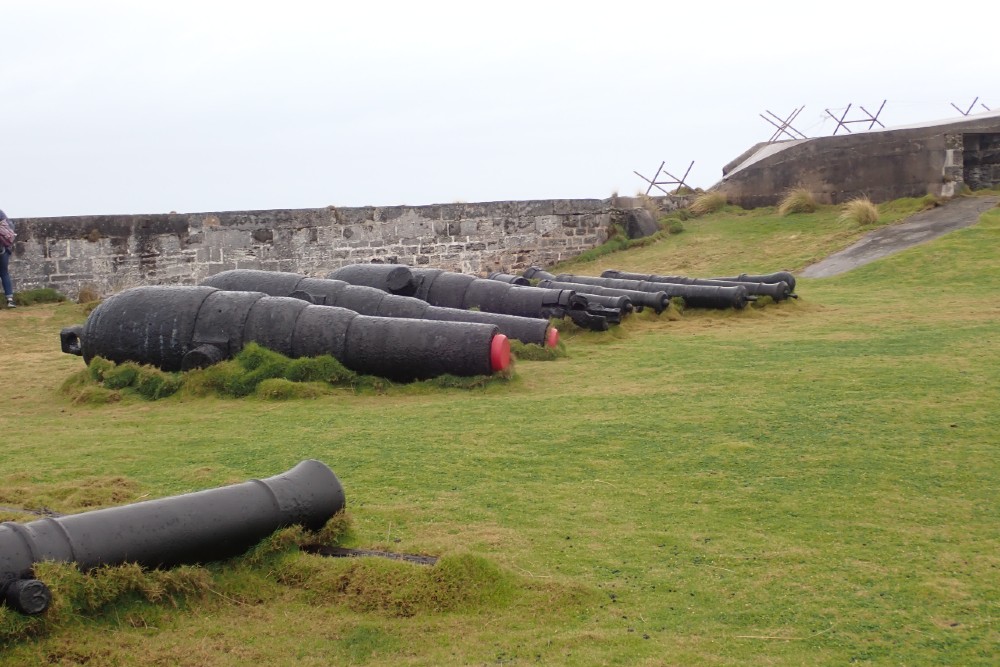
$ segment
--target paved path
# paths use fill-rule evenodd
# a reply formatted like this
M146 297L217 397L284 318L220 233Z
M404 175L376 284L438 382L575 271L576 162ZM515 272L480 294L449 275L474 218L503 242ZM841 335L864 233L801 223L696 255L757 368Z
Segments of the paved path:
M970 226L977 222L982 213L1000 204L1000 197L996 196L980 197L963 197L952 200L939 207L921 212L901 222L873 231L851 246L817 263L805 268L799 275L808 278L820 278L834 276L958 229Z

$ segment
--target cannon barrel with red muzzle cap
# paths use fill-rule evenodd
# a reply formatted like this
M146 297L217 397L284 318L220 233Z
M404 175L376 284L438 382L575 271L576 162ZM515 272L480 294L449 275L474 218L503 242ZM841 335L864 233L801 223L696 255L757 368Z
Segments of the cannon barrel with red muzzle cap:
M87 363L97 356L118 363L130 361L154 366L166 371L181 371L204 367L235 356L251 341L292 358L331 355L354 372L403 381L424 379L446 374L461 376L491 375L510 366L510 343L496 326L480 323L398 319L366 316L344 308L314 305L297 298L269 296L261 292L226 291L206 286L153 286L133 288L110 297L93 310L84 324L63 329L60 333L62 351L82 356Z
M438 307L416 298L391 294L374 287L355 285L339 280L312 278L297 273L239 269L215 274L202 281L202 285L229 291L251 291L262 292L271 296L282 296L298 298L313 304L346 308L364 315L382 317L441 321L474 322L494 325L508 338L530 344L556 347L560 333L547 320L495 313Z

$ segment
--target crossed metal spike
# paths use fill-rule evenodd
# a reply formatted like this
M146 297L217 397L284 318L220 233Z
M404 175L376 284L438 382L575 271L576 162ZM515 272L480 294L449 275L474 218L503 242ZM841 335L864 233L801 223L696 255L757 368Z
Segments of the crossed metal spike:
M637 171L632 172L644 180L649 184L645 193L648 196L652 188L656 187L665 194L670 195L671 193L664 189L661 185L677 185L678 189L682 187L690 188L685 181L695 161L691 162L683 177L679 179L664 169L665 161L663 161L652 179L648 179ZM672 179L671 181L656 181L661 172Z
M852 123L870 123L868 129L871 130L877 123L882 128L886 127L878 120L878 117L886 105L886 100L883 100L878 110L874 115L862 106L858 106L868 117L864 119L846 120L847 115L852 107L852 103L848 104L841 117L837 118L829 109L825 109L828 115L830 115L838 124L833 133L835 136L841 127L851 134L851 129L847 126Z
M762 114L758 115L773 126L778 129L772 134L767 143L773 143L783 134L787 135L790 139L806 139L807 137L796 129L791 124L804 109L804 105L793 110L787 118L783 119L767 109L765 112L770 118ZM775 120L779 121L776 124Z
M980 98L977 96L969 106L967 110L964 111L953 103L951 103L951 106L964 116L969 116L973 108ZM984 104L980 102L980 106L981 106L988 111L992 110Z

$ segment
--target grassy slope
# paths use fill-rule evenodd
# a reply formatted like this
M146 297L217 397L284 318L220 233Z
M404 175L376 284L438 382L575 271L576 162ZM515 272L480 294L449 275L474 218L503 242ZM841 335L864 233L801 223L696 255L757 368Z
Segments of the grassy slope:
M41 306L0 313L0 350L5 360L5 465L0 477L0 505L47 506L66 511L188 491L276 473L309 456L326 461L344 481L354 525L350 545L418 553L471 554L500 569L500 577L468 578L447 589L465 603L433 603L411 616L401 615L381 581L416 576L411 565L362 576L350 564L289 553L270 567L210 567L210 589L180 601L183 608L129 601L46 628L45 635L1 648L0 663L225 665L262 664L642 664L843 663L851 660L902 663L988 664L995 658L1000 580L997 441L1000 380L998 317L1000 210L992 210L980 224L837 278L799 282L800 300L737 313L688 313L673 319L638 316L612 334L580 334L568 338L569 357L552 362L521 362L516 381L481 390L360 396L345 392L314 400L282 402L177 398L94 407L70 405L56 390L81 360L58 353L57 330L82 316L73 306ZM835 223L836 209L790 218L724 213L685 223L688 231L658 243L571 268L580 274L611 268L698 274L797 269L852 241L860 232ZM357 600L323 581L351 581ZM22 621L0 609L0 629ZM468 588L491 588L470 603Z

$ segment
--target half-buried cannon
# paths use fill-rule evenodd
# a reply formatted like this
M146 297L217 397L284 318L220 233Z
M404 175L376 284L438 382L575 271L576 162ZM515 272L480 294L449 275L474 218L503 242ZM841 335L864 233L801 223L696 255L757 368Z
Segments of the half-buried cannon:
M555 279L561 282L575 283L620 289L628 289L649 292L664 292L671 297L680 297L684 299L685 305L694 308L726 309L730 308L743 309L749 301L757 298L749 294L743 285L729 286L688 285L606 278L568 274L558 274Z
M789 287L785 281L779 281L771 283L698 278L683 276L670 276L651 274L643 274L613 270L605 270L600 276L604 278L635 280L656 283L730 287L735 286L743 286L750 295L771 297L776 303L793 296Z
M415 298L391 294L373 287L354 285L339 280L311 278L295 273L254 270L226 270L202 281L202 285L229 291L249 291L262 292L270 296L294 297L319 305L342 307L368 316L441 321L474 322L495 325L502 334L525 343L555 347L559 338L558 331L546 320L509 315L451 308L441 308Z
M296 524L316 531L345 506L344 491L338 478L324 463L306 459L287 472L272 477L214 489L26 523L3 522L0 526L0 596L8 607L25 614L41 614L48 606L52 595L44 583L34 578L33 564L44 561L75 563L83 572L104 565L135 563L151 569L221 560L241 554L278 529Z
M506 369L510 363L510 341L493 325L471 322L447 322L369 317L344 308L313 305L298 298L272 297L260 292L223 291L210 287L153 286L133 288L108 298L92 311L85 324L63 329L60 333L62 351L82 356L87 363L99 356L118 363L129 361L152 365L166 371L188 370L210 365L236 355L250 341L293 358L330 354L352 371L403 381L428 378L446 374L461 376L487 375Z
M477 309L483 312L498 313L545 319L569 317L577 326L597 330L606 330L609 322L621 321L621 311L588 301L584 294L579 295L571 290L551 290L513 285L506 283L438 269L423 269L391 264L355 264L340 268L328 274L328 278L377 288L390 293L416 297L435 306L464 309Z

